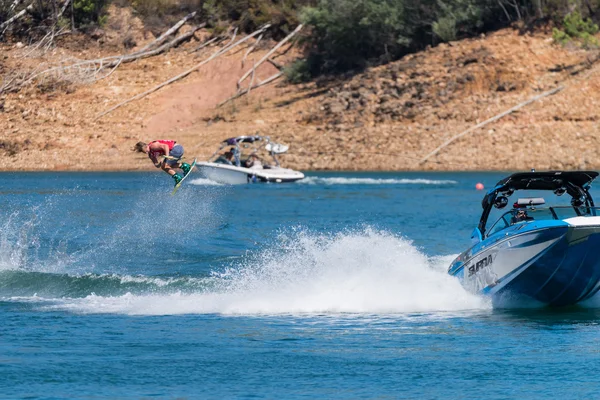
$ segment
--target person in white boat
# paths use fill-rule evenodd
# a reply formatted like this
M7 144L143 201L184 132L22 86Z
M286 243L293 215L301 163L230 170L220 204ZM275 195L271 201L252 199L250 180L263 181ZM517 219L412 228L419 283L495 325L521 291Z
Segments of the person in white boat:
M262 169L263 165L261 161L257 155L255 154L251 154L245 163L246 168Z
M215 161L215 163L218 163L230 165L234 165L234 156L233 152L230 150L223 154L218 157Z

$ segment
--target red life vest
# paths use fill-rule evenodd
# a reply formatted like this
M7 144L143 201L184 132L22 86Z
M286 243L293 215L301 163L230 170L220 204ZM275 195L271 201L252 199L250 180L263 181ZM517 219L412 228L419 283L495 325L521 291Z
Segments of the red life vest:
M157 158L162 155L166 155L163 149L155 150L153 150L149 147L154 143L166 144L169 148L169 151L171 151L176 143L176 141L166 140L158 140L151 142L148 144L149 148L149 152L148 154L150 158Z

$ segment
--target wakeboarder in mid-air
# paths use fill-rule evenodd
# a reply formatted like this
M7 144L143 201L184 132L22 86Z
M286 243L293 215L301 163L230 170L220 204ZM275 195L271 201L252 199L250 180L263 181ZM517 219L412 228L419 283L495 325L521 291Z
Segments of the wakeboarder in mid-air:
M175 187L181 182L184 177L188 175L191 169L190 164L180 161L184 153L184 149L182 145L176 143L176 141L170 140L157 140L149 143L141 142L137 142L132 151L146 153L152 161L156 168L160 168L172 177L175 181ZM182 170L184 175L182 176L173 169L178 168Z

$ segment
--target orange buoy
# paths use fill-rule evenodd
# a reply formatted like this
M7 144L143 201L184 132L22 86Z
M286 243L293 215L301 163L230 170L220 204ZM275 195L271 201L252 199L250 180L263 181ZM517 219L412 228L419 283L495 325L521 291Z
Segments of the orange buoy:
M477 183L475 186L477 190L482 190L484 189L484 185L481 183Z

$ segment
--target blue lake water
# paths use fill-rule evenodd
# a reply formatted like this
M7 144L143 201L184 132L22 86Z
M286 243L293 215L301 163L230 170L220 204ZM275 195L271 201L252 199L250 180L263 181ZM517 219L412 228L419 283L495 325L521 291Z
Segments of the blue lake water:
M0 398L56 399L141 398L531 398L597 398L600 387L600 301L570 309L494 309L488 300L469 294L445 271L451 259L469 246L470 233L480 218L482 192L474 189L477 181L490 188L506 173L336 173L312 173L301 183L274 185L220 186L199 178L190 179L174 197L169 195L173 181L161 173L0 173Z

